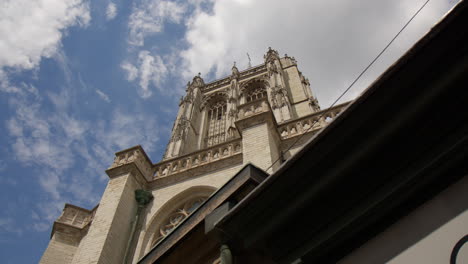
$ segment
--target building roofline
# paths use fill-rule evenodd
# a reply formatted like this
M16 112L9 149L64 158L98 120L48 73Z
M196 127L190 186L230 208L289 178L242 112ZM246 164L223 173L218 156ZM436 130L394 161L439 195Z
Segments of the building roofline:
M361 104L365 103L380 86L393 76L407 64L409 60L413 59L420 50L426 46L428 42L437 37L440 32L447 27L457 13L466 6L466 1L462 0L449 12L427 33L401 57L394 63L382 74L358 97L352 101L331 123L316 134L294 155L284 163L252 192L240 203L235 206L228 214L223 221L226 221L229 217L248 205L249 201L253 199L261 193L265 189L274 182L277 177L279 177L292 166L294 165L296 160L300 158L307 152L314 148L315 142L326 136L330 132L335 130L343 120L348 118L348 116L353 115L354 110L358 108Z
M216 226L227 234L240 240L245 247L261 247L261 251L270 253L276 261L289 262L306 255L308 259L319 263L332 248L336 249L334 258L342 256L368 239L400 217L465 175L467 169L460 157L468 155L467 124L468 114L460 110L466 103L468 78L465 73L468 68L468 30L468 9L466 1L462 1L396 62L375 81L329 125L309 140L307 144L233 208ZM435 120L439 126L434 127Z

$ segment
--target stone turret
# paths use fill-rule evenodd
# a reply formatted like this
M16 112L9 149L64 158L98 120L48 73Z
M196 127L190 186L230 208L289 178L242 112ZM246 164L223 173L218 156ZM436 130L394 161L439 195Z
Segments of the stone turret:
M188 82L185 96L181 98L179 105L179 111L175 122L173 128L169 144L168 144L164 158L166 159L179 156L186 153L196 150L199 148L198 144L194 144L197 140L196 136L199 132L196 125L200 120L200 107L202 95L201 96L201 91L205 85L204 81L199 74L193 78L192 82Z
M227 120L227 138L234 138L238 136L237 130L235 126L235 123L238 117L239 95L239 85L240 73L237 67L235 61L232 70L231 77L231 81L230 85L228 89L228 100L227 115L228 113Z
M275 115L276 120L280 122L286 121L292 118L291 107L288 90L285 83L282 63L277 51L270 48L267 53L264 57L265 59L265 63L268 73L270 85L269 89L269 93L270 103Z

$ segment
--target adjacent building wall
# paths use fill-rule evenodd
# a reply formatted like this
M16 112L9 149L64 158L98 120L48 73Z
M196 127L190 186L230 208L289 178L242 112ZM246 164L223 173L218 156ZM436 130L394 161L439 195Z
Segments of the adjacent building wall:
M430 264L451 263L450 258L456 244L459 241L468 234L468 176L465 177L408 215L368 242L348 256L341 260L338 264L371 263L389 263L394 264L421 263ZM468 263L468 243L466 243L460 250L455 263L458 264Z

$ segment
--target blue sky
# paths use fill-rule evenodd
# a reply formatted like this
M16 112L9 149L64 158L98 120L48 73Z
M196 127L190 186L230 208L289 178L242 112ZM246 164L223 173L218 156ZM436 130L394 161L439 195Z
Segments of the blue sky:
M115 152L141 143L153 162L159 161L165 148L181 96L188 81L200 71L205 81L217 79L228 73L235 60L241 69L247 68L249 52L253 65L262 63L263 55L270 46L297 59L299 67L310 80L312 88L323 108L328 106L381 50L425 1L380 1L370 0L348 1L305 1L193 0L189 1L149 0L126 1L108 0L4 0L0 6L0 194L3 208L0 212L0 256L3 263L37 263L47 245L53 221L58 217L65 202L91 209L97 204L107 182L105 170L111 163ZM342 100L349 100L359 95L376 77L396 60L457 2L452 0L432 0L385 54Z

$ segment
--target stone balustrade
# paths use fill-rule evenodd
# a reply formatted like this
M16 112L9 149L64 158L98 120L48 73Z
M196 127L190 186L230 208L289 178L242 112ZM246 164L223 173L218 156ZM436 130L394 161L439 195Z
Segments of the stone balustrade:
M153 179L163 178L168 176L173 175L209 164L221 160L231 157L238 154L242 154L242 148L241 139L235 139L212 147L207 149L179 157L169 160L164 161L153 165Z
M322 128L339 114L349 103L345 103L337 106L302 117L298 119L292 120L284 123L279 126L278 129L280 135L283 140L297 136L306 133L318 130Z

